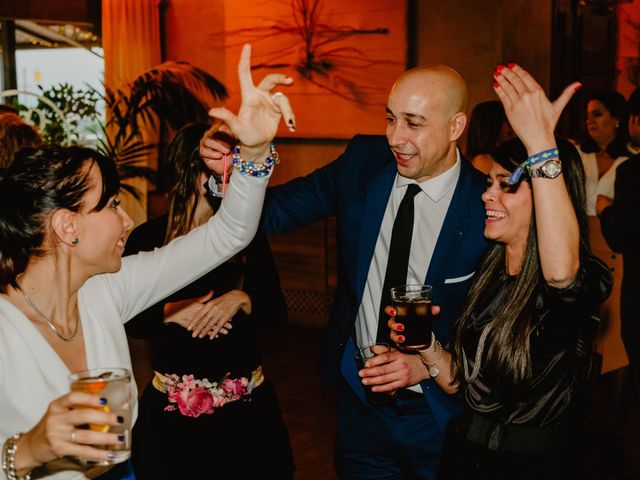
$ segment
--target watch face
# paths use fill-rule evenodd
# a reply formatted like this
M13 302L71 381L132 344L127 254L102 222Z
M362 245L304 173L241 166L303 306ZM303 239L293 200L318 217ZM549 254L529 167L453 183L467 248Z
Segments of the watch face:
M547 178L554 178L558 177L561 172L561 163L557 160L550 160L544 164L541 168L542 171Z

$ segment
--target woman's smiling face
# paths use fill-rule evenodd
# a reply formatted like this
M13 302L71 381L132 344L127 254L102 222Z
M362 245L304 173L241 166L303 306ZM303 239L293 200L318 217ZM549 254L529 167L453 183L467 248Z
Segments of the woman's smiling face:
M522 181L514 187L507 187L506 182L511 173L493 160L487 179L488 185L482 199L485 205L486 215L484 235L489 239L503 243L509 246L526 246L530 226L532 218L533 201L531 187L527 181Z

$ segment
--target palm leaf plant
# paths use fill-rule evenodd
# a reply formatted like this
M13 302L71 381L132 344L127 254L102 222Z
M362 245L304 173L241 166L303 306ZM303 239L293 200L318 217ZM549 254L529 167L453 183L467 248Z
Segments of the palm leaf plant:
M67 125L63 125L61 116L46 103L39 101L36 111L45 116L47 122L42 132L49 143L65 144L87 143L78 130L82 120L95 122L93 128L88 130L98 138L96 149L115 160L123 183L123 189L132 194L137 200L141 199L140 192L125 181L139 177L155 183L155 170L147 166L147 159L157 153L160 167L163 160L162 150L165 143L176 130L191 122L207 122L209 109L222 103L229 96L223 84L206 72L185 62L166 62L143 73L131 82L113 90L105 87L104 95L89 85L86 89L79 89L68 84L63 84L45 89L41 88L41 95L56 104L66 120ZM100 100L104 101L107 114L106 124L100 121L97 105ZM155 142L146 141L142 131L157 130ZM31 120L36 123L35 117Z
M218 105L228 97L227 91L223 84L206 72L185 62L166 62L143 73L130 83L115 90L107 89L104 97L107 111L106 141L102 142L102 150L116 159L124 179L130 175L151 178L152 169L141 166L150 155L158 151L158 167L161 167L163 159L162 148L171 134L184 125L194 122L207 122L209 108ZM157 128L158 143L149 143L144 140L143 130L149 131Z

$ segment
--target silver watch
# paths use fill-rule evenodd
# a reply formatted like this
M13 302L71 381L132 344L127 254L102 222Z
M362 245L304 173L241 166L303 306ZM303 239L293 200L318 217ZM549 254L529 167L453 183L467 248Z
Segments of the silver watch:
M561 174L562 168L560 160L556 158L547 161L540 168L530 170L530 177L533 178L539 178L539 177L552 179L556 178Z

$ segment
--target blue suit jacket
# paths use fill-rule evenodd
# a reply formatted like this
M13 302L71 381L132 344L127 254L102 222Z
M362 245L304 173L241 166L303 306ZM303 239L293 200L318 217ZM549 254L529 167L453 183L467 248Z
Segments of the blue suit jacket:
M382 221L397 171L396 162L384 136L355 136L338 159L306 176L268 190L261 228L268 234L286 232L334 215L336 216L338 261L337 286L334 303L319 363L319 370L324 379L347 396L355 396L364 402L364 391L352 356L353 346L351 339L369 268ZM433 286L433 302L443 308L440 317L433 325L434 333L444 345L451 339L454 323L460 315L475 270L488 246L483 234L485 216L481 196L486 186L486 178L464 160L451 203L443 224L428 271L425 282ZM457 403L441 391L431 379L421 383L429 406L443 432L450 417L457 412Z

